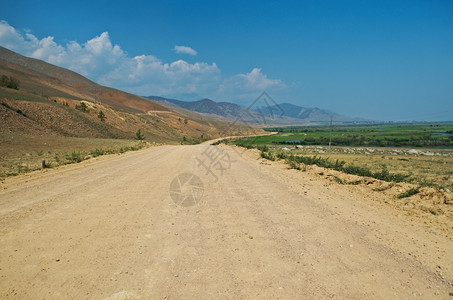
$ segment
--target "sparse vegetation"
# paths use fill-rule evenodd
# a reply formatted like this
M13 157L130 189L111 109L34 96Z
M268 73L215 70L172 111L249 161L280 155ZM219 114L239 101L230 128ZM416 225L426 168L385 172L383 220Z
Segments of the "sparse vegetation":
M314 156L306 156L292 155L285 158L287 162L293 161L297 163L302 163L306 165L315 165L319 167L327 168L353 175L357 175L363 177L369 177L389 182L402 182L408 179L410 175L398 173L390 173L386 167L387 166L382 166L382 170L374 172L370 169L366 167L357 166L352 164L345 166L346 162L337 160L336 161L332 161L327 158L324 158L316 155ZM285 156L281 154L276 157L285 157Z
M306 165L314 165L343 172L348 174L373 178L389 182L405 182L419 185L421 187L430 187L442 190L453 190L453 173L449 168L453 162L453 157L451 149L439 149L435 150L423 149L418 150L410 149L382 148L338 147L333 147L331 153L326 146L300 146L282 150L282 146L265 145L273 151L276 159L284 159L291 169L296 167L299 162L301 168ZM239 138L241 139L231 140L229 143L250 149L253 148L260 148L266 144L251 144L249 139Z
M109 139L87 138L64 137L56 136L23 135L13 134L0 134L0 144L8 144L8 147L0 147L0 155L2 159L0 166L0 179L9 176L14 176L28 172L42 169L42 160L46 161L46 168L75 163L95 157L108 154L121 153L138 150L146 146L147 144L133 140Z
M239 139L234 141L235 144L239 146L244 146L247 148L256 148L262 152L260 154L262 158L271 160L280 159L284 159L290 168L300 170L301 169L301 164L305 165L313 165L346 173L363 177L368 177L388 182L411 182L412 180L410 174L396 173L391 173L388 169L386 165L382 165L380 171L374 171L367 167L359 166L352 164L348 164L344 161L336 159L335 161L331 161L329 158L323 157L317 155L309 156L289 154L289 155L283 152L278 152L275 156L274 154L267 145L261 145L255 146L248 144L243 144L244 139ZM355 185L359 184L361 180L357 180L359 181L345 182L342 183Z

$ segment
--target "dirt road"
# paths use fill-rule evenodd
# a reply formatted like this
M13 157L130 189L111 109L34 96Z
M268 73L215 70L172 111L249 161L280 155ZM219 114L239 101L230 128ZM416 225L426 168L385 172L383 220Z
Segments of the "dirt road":
M453 244L450 238L432 232L423 224L403 217L386 206L370 202L366 195L323 183L294 170L287 170L277 163L262 163L253 152L239 153L227 146L163 146L116 156L93 159L79 164L9 179L0 185L0 298L29 299L210 299L277 298L284 299L307 298L450 298L453 263ZM181 173L191 174L191 186L175 180L170 193L171 182ZM205 168L213 157L220 159L210 169ZM198 177L203 186L193 180Z

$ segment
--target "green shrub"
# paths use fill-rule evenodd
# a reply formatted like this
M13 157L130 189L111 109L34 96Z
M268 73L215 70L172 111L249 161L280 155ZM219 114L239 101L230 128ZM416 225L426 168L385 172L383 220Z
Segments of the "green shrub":
M293 160L289 160L287 159L286 161L291 169L301 170L301 168L300 163L297 163L297 162Z
M19 88L19 84L20 84L19 80L15 78L10 76L2 75L0 78L0 86L18 90Z
M98 114L98 118L99 118L101 122L105 122L106 118L106 117L102 110L100 110Z
M88 112L88 107L86 103L82 102L80 104L75 106L75 110L76 109L82 112L86 112L84 113Z
M141 132L141 129L138 129L137 133L136 131L136 135L135 139L138 140L144 140L145 138L144 134Z
M260 145L262 146L258 146L257 149L263 152L269 152L270 149L269 148L267 145Z
M66 156L66 160L70 162L68 163L78 163L82 161L83 160L80 152L73 151L71 154Z
M275 158L272 153L268 152L261 151L260 156L261 154L261 157L268 160L275 161Z
M223 139L219 140L211 144L212 145L227 144L228 144L228 140L226 139Z
M91 150L90 152L90 156L91 155L94 157L101 156L105 154L105 151L101 149L97 149L97 147L95 150Z
M276 157L279 159L286 159L288 157L286 153L282 152L278 152L280 153L277 153Z

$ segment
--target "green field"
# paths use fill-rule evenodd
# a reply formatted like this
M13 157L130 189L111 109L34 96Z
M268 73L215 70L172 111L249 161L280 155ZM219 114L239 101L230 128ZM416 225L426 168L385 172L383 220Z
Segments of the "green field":
M443 123L392 124L370 125L328 126L319 126L317 127L307 126L267 128L265 130L279 133L272 135L255 137L238 140L236 144L245 146L250 145L277 144L282 145L329 145L329 140L333 146L358 146L381 147L444 147L449 148L453 147L453 122Z

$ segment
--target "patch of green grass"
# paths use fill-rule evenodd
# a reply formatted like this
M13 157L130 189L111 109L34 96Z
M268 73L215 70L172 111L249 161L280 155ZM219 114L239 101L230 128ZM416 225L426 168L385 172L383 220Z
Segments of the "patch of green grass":
M406 191L401 193L396 196L399 199L401 199L409 197L414 195L418 193L419 193L420 188L418 187L414 188L412 188Z

